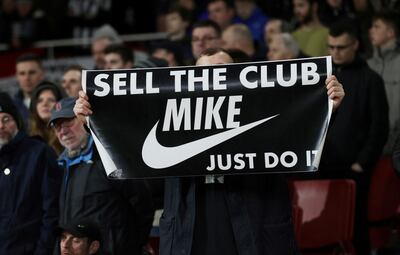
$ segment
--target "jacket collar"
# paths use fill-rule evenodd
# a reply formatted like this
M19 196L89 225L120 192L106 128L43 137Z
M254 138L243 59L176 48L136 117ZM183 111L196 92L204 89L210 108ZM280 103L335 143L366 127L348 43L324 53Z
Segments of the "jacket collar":
M79 164L83 162L87 163L92 161L93 155L93 139L90 135L86 146L81 152L78 156L71 158L68 157L68 153L66 149L60 156L58 160L58 164L60 165L68 168L74 165L75 165Z
M24 132L20 131L18 131L18 132L14 138L7 144L4 145L0 150L0 155L3 154L8 154L14 151L22 140L27 136Z

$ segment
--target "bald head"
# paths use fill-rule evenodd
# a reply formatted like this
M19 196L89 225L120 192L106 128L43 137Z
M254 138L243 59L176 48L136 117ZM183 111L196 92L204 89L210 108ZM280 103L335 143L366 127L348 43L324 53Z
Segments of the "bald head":
M226 29L225 29L222 35L223 47L224 49L228 49L241 50L247 54L249 56L253 56L255 52L254 44L253 42L253 38L251 32L246 25L242 24L233 24L235 25L231 25Z

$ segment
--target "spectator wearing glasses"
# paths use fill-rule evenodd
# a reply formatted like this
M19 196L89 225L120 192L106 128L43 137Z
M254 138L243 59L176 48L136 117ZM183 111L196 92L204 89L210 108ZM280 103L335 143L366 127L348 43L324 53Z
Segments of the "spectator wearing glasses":
M338 110L327 135L320 165L320 173L322 177L333 178L349 178L355 180L357 189L356 194L356 205L354 242L357 254L369 254L369 244L367 214L367 203L371 171L379 159L388 134L388 106L383 81L377 73L370 69L368 65L358 54L359 43L357 31L352 20L345 19L333 24L329 31L328 42L328 47L334 66L334 73L343 84L346 94L339 111Z
M197 60L201 53L205 50L211 48L220 48L222 45L222 41L221 36L222 32L220 27L214 21L208 20L202 20L193 25L191 42L192 48L192 53L195 61Z
M0 254L51 254L55 243L54 232L58 219L58 201L62 172L57 166L55 153L45 143L40 140L29 137L25 134L22 119L17 109L8 94L0 93Z
M60 225L66 225L74 219L83 218L90 218L101 227L101 234L102 244L100 248L100 254L109 254L113 255L120 254L142 254L142 247L146 244L152 223L154 213L152 197L147 186L143 180L119 180L109 179L94 145L92 137L87 133L81 121L77 120L74 114L73 109L75 98L64 98L53 108L50 124L54 129L61 144L66 148L59 158L59 164L64 167L64 182L61 186L60 199Z

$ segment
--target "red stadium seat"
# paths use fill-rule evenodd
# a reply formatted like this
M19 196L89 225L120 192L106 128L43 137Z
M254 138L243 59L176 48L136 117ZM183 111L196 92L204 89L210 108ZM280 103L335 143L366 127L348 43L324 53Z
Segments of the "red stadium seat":
M340 250L342 254L355 254L351 241L353 236L354 213L355 207L355 184L353 180L299 180L293 182L294 190L293 199L294 205L302 208L302 222L298 242L302 254L333 254Z
M368 205L368 216L370 224L369 233L370 234L371 248L376 249L384 247L389 241L393 229L396 229L396 219L399 215L398 209L400 205L400 178L395 173L390 158L383 158L378 163L373 172L371 180Z

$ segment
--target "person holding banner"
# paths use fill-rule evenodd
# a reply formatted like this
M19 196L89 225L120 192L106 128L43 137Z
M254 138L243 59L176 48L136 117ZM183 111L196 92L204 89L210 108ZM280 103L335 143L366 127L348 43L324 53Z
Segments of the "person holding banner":
M292 218L292 213L287 184L284 176L279 174L267 174L263 175L230 176L182 177L165 178L164 212L160 222L160 254L260 254L298 254L293 231ZM197 61L196 65L206 65L227 64L233 62L231 56L221 49L208 49L202 53ZM339 106L344 96L343 88L334 75L326 78L326 86L328 97L333 100L333 110ZM93 113L87 96L84 92L80 92L80 98L75 102L74 114L84 122L86 117Z

